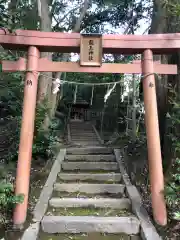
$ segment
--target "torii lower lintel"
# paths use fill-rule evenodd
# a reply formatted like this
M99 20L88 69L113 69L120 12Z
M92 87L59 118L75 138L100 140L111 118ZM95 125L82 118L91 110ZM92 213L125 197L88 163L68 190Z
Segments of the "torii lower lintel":
M49 61L49 60L45 58L41 58L38 60L38 64L37 71L40 72L74 72L95 73L112 73L133 74L142 74L142 68L141 61L136 61L131 64L109 63L103 63L101 67L83 67L78 64L80 63L72 62L57 62ZM1 62L2 66L2 71L5 72L11 72L22 71L26 72L26 60L25 58L21 58L17 61L3 61ZM177 74L177 65L163 64L159 64L161 63L154 62L154 73L159 74Z

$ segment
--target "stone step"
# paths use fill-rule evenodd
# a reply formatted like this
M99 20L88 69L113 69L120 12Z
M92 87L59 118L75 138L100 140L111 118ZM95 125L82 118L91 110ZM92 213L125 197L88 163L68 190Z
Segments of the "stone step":
M87 180L86 181L90 180L97 181L105 181L120 182L121 180L121 174L119 173L97 173L93 174L89 173L73 173L69 174L63 173L59 173L58 176L61 180L68 181L78 181L76 180L83 181Z
M41 226L42 226L42 230L47 233L82 233L99 232L104 233L102 232L109 233L122 233L130 235L134 234L138 234L140 230L140 225L139 221L136 217L132 216L128 217L106 217L86 216L45 216L42 221Z
M73 131L77 131L78 133L78 130L82 132L87 133L91 132L94 133L94 132L93 128L85 128L82 126L83 127L77 126L72 127L71 125L70 130Z
M71 132L71 136L76 137L77 136L82 137L86 136L84 137L89 137L93 136L96 137L96 134L92 132L93 133L87 133L89 134L82 132L84 133L79 134L79 130L76 135L76 132Z
M119 168L118 163L114 162L73 162L66 161L62 162L62 169L67 171L80 170L86 170L84 171L90 170L88 171L98 170L115 171L117 171Z
M98 161L96 162L101 161L108 161L106 162L112 161L114 162L116 160L114 155L113 154L109 155L105 155L101 154L103 155L67 155L65 156L65 160L72 161L93 161L91 162L95 161L94 162Z
M95 133L93 128L84 129L83 127L79 128L81 127L70 127L71 132L72 131L74 131L78 132L78 130L85 133L86 134L91 133Z
M91 127L85 128L82 126L70 126L70 130L74 130L75 131L79 130L85 133L93 132L94 134L94 129Z
M78 139L74 138L71 138L71 140L75 142L79 142L84 143L84 142L95 143L99 143L97 139L80 139L76 138Z
M72 126L71 125L70 130L74 130L75 131L80 130L82 132L88 132L86 133L90 132L94 132L93 128L91 127L85 128L82 126Z
M90 194L99 194L108 193L112 193L119 194L117 193L124 194L125 189L125 185L121 184L97 184L79 183L55 183L54 185L54 189L55 191L66 192L78 192Z
M85 142L88 143L86 142L93 143L99 143L97 139L87 139L81 140L83 139L77 139L71 138L71 141L83 143L82 144Z
M42 230L39 235L39 236L38 240L67 240L71 239L76 240L90 240L94 239L99 240L142 240L140 236L136 235L119 234L108 234L104 233L104 234L96 232L97 233L89 233L77 234L71 233L61 234L63 233L56 234L52 234L44 233ZM160 240L159 238L158 240Z
M72 122L71 121L70 126L81 126L88 127L92 127L92 123L88 122L90 123L85 122L87 123L83 122Z
M78 136L74 137L71 136L71 140L72 139L75 141L82 141L83 143L84 140L89 141L93 142L91 141L97 141L98 139L93 137L89 138L84 138L86 137L82 138Z
M84 135L83 133L81 134L70 134L71 136L71 138L75 138L82 139L87 138L88 139L93 138L97 138L97 136L93 134L91 135Z
M84 134L87 136L90 135L95 135L95 132L93 131L85 131L77 129L70 129L71 134L76 135L76 134L79 135L81 134L79 133Z
M87 140L97 140L97 137L95 136L88 136L90 137L82 136L71 136L71 139L78 140L82 140L80 141Z
M80 143L83 145L84 143L88 143L91 144L92 143L94 145L99 144L98 140L97 139L95 140L85 140L73 139L72 137L71 141L75 142Z
M96 133L92 130L88 131L78 130L77 128L75 129L70 129L71 133L78 133L76 134L80 135L79 132L80 132L88 136L89 135L93 135Z
M84 142L82 141L87 141L91 142L98 141L98 139L96 138L82 138L74 137L76 138L72 137L71 138L72 140L77 141Z
M54 198L50 199L49 203L51 207L59 208L77 208L81 207L100 208L104 208L123 209L128 209L128 211L131 207L131 201L127 198L116 199L106 198L65 198Z
M88 132L94 132L94 130L92 126L86 126L86 127L82 125L76 126L78 125L74 125L72 126L71 124L70 129L74 130L78 130L77 129L81 131Z
M72 135L80 135L78 136L82 135L81 136L84 134L87 136L91 135L95 135L95 132L91 131L86 132L81 130L75 129L77 130L73 129L75 130L70 129L71 136Z
M110 148L102 147L88 147L84 148L67 148L67 154L80 155L96 154L112 154L113 152L114 151Z
M92 146L90 147L94 146L98 146L99 145L100 147L100 143L98 142L92 141L94 142L86 141L81 142L83 141L76 141L72 140L73 143L78 145L82 147L86 147L87 145L87 147Z
M75 131L70 131L71 136L75 137L76 136L82 137L83 136L88 136L86 137L91 136L96 136L95 133L91 132L93 133L88 133L88 134L81 131L77 131L79 130Z
M87 124L77 123L79 124L74 123L69 125L71 126L69 127L79 127L84 129L88 129L93 127L92 126L91 124Z

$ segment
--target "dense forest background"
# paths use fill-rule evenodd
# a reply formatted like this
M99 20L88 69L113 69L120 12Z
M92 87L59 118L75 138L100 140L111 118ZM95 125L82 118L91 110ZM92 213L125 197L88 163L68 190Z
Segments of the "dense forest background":
M92 109L100 113L96 119L96 124L101 135L107 142L118 136L118 144L124 148L124 154L127 159L126 164L133 181L138 185L145 186L148 192L149 181L137 175L138 169L145 169L144 175L148 171L146 151L146 139L144 127L143 104L143 95L141 79L137 77L136 85L126 76L118 74L90 74L70 73L64 74L58 72L54 74L48 73L40 75L39 80L33 151L33 159L44 162L52 156L54 143L64 136L68 119L68 103L73 101L75 86L65 84L57 94L52 94L53 79L62 78L68 81L83 82L112 82L122 80L110 96L106 104L104 104L104 96L107 91L107 86L95 87ZM171 33L180 32L180 4L178 0L136 0L82 0L56 0L0 0L0 27L9 29L12 33L19 29L59 32L104 33L135 34ZM171 235L176 234L180 226L180 211L179 207L180 201L180 73L176 76L158 76L156 80L157 100L160 128L161 144L166 185L166 195L169 212L169 222L175 224L171 228ZM14 196L11 177L15 171L17 160L23 96L24 74L18 73L1 73L0 78L0 193L0 206L2 223L6 222L7 216L7 209L11 209L13 204L22 200ZM70 61L79 57L75 54L41 53L42 57L46 57L55 61ZM26 57L26 52L4 50L1 46L0 60L16 60L20 57ZM129 62L140 56L126 56L114 54L114 55L103 55L103 62ZM159 60L163 63L176 64L180 67L180 51L168 56L155 56L154 60ZM91 87L83 86L78 88L78 97L90 102L92 91ZM132 128L133 134L127 131L127 107L132 113ZM57 112L61 113L57 119Z

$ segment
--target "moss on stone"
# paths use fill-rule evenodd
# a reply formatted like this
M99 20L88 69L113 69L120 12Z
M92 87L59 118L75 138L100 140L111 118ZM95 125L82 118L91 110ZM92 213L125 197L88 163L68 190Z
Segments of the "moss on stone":
M115 181L112 179L105 181L89 179L81 180L63 180L61 179L56 182L61 183L98 183L107 184L111 184L120 183L120 180L119 182Z
M104 217L115 216L120 217L125 216L129 216L133 215L126 209L125 210L109 208L95 208L94 206L91 206L87 207L83 207L73 208L75 207L69 208L57 208L49 207L47 211L46 215L65 216L99 216Z
M38 240L133 240L133 237L135 236L130 236L122 234L110 234L100 233L96 233L82 234L84 233L78 234L50 234L40 232ZM136 239L140 239L140 237L136 236Z
M67 198L103 198L101 197L106 198L120 198L125 197L125 194L117 193L110 193L106 192L108 193L94 194L89 194L81 192L65 192L53 191L52 197Z

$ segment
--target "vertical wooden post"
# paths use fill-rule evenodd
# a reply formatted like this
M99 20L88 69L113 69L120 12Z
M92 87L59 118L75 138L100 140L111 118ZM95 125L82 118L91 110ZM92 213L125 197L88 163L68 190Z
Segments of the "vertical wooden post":
M133 82L133 101L132 105L133 109L132 114L132 133L133 141L137 140L136 139L136 77L134 73L132 77L133 79L132 78Z
M153 55L152 51L148 49L144 51L143 56L142 68L143 76L143 89L144 95L145 115L146 131L147 137L148 155L149 167L150 179L152 199L152 205L154 218L156 222L160 225L167 225L167 219L166 206L164 196L164 181L162 163L161 150L160 143L159 128L157 108L156 91L154 74L153 63Z
M35 112L38 81L38 73L36 72L38 68L38 62L40 54L36 47L30 46L28 52L27 71L25 80L24 95L23 108L22 119L22 123L20 137L19 152L17 169L16 182L16 187L15 191L16 195L20 194L24 194L24 200L22 204L17 204L16 208L15 208L13 220L14 226L21 229L26 219L28 202L29 185L31 164L32 150L33 139L34 127Z

